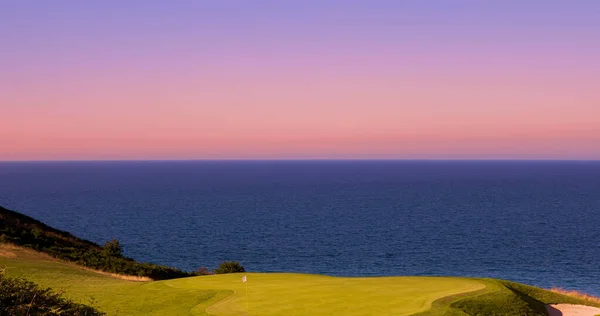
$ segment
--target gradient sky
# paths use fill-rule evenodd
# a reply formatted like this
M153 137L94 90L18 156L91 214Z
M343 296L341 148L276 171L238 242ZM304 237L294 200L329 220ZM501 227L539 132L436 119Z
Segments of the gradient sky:
M0 160L203 159L385 158L393 159L600 159L600 1L326 1L6 1L0 2Z

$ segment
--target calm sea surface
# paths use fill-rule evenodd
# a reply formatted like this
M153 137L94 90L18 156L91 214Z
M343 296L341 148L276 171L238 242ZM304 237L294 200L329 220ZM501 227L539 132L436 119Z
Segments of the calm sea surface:
M559 286L600 295L600 162L386 161L292 161L216 162L60 162L0 163L0 205L24 213L58 228L99 243L115 237L124 244L126 254L136 259L175 266L189 270L204 266L212 268L224 260L239 260L250 271L287 271L352 276L397 275L453 275L503 278L544 287Z

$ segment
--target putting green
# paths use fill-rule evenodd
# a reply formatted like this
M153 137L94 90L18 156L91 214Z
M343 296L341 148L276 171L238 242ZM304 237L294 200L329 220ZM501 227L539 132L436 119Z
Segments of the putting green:
M55 261L47 256L26 250L14 249L4 249L4 255L0 257L0 266L5 266L8 275L25 277L43 286L50 287L57 291L64 291L66 296L76 301L88 304L92 303L109 315L332 315L407 315L427 310L435 299L461 293L475 291L485 288L485 281L463 278L437 277L398 277L346 278L315 275L280 273L255 273L206 276L151 282L134 282L119 279L86 270L72 264ZM247 282L242 284L241 275L247 275Z
M271 274L249 273L245 284L240 283L240 275L222 275L172 281L174 287L197 288L225 288L234 290L234 294L227 299L211 306L207 309L208 313L218 315L243 315L247 313L253 315L407 315L428 309L434 300L454 294L478 290L484 288L484 284L473 280L453 278L403 277L344 278L315 275L289 274ZM247 308L246 305L246 283L248 288Z

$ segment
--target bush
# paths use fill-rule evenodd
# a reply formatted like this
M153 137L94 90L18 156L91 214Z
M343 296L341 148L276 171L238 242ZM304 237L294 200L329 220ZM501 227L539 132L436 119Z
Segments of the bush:
M113 239L110 241L105 242L104 246L102 251L105 256L110 257L118 257L122 255L122 247L117 239Z
M0 315L71 315L78 316L83 315L90 316L103 315L105 314L92 307L76 303L63 298L59 294L52 292L49 288L43 289L34 283L23 279L11 278L4 276L4 270L0 270Z
M235 261L225 261L220 264L218 268L214 270L215 275L216 274L221 274L232 273L245 272L245 269L239 262Z

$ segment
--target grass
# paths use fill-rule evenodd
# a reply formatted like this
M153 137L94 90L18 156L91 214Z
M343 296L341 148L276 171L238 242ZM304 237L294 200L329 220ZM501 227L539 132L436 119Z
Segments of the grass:
M478 293L468 293L466 295L442 298L438 302L434 302L433 307L429 310L423 313L419 313L418 316L435 315L457 316L472 315L487 315L491 316L514 315L547 315L545 305L548 304L579 304L600 307L600 303L579 297L575 297L509 281L493 279L478 279L486 283L487 286L485 290Z
M404 315L415 313L429 308L432 302L441 297L458 293L483 289L485 285L474 280L455 278L397 277L367 278L343 278L313 275L289 274L248 274L248 309L250 314L273 315L330 315L334 314L351 315L387 314ZM215 287L225 284L236 292L232 297L223 303L210 306L208 312L219 315L243 315L245 310L245 284L240 283L240 275L204 277L200 280L186 279L177 282L177 286L196 287L202 283Z
M445 277L396 277L350 278L284 273L253 273L216 275L147 282L137 282L121 279L84 269L71 263L58 261L48 256L31 250L0 245L0 266L5 266L7 275L24 277L41 285L59 291L72 300L94 306L110 315L338 315L444 315L453 316L476 315L545 315L545 303L585 304L600 307L597 303L512 282L492 279L476 279ZM247 275L248 283L241 283L241 275ZM248 304L246 307L246 292L248 297Z
M567 290L560 288L555 287L550 290L551 291L557 293L562 294L573 297L582 299L596 303L600 303L600 297L596 297L588 294L573 290Z
M6 277L4 269L0 269L0 315L54 315L58 314L62 315L83 316L99 316L105 314L93 308L67 300L60 293L56 293L46 288L42 288L32 282L18 278Z
M109 315L248 315L324 315L335 314L354 315L377 314L410 314L425 310L438 298L467 291L476 291L484 288L485 284L480 281L460 278L400 277L365 278L340 278L327 276L281 273L272 274L258 273L247 273L248 283L241 283L241 274L215 275L149 282L136 282L119 279L80 268L71 264L60 262L46 256L21 249L11 249L14 258L0 257L0 265L7 267L6 271L8 275L25 277L39 284L64 292L66 296L75 301L94 305ZM248 314L246 308L246 285L248 285Z
M45 255L26 250L12 249L9 251L17 256L13 258L0 257L0 265L6 267L6 273L10 276L24 277L44 287L49 287L55 290L64 292L66 297L74 301L94 306L110 315L184 315L198 304L215 302L229 295L231 292L210 290L198 291L170 286L164 282L142 282L128 281L80 268L72 264L54 260Z

